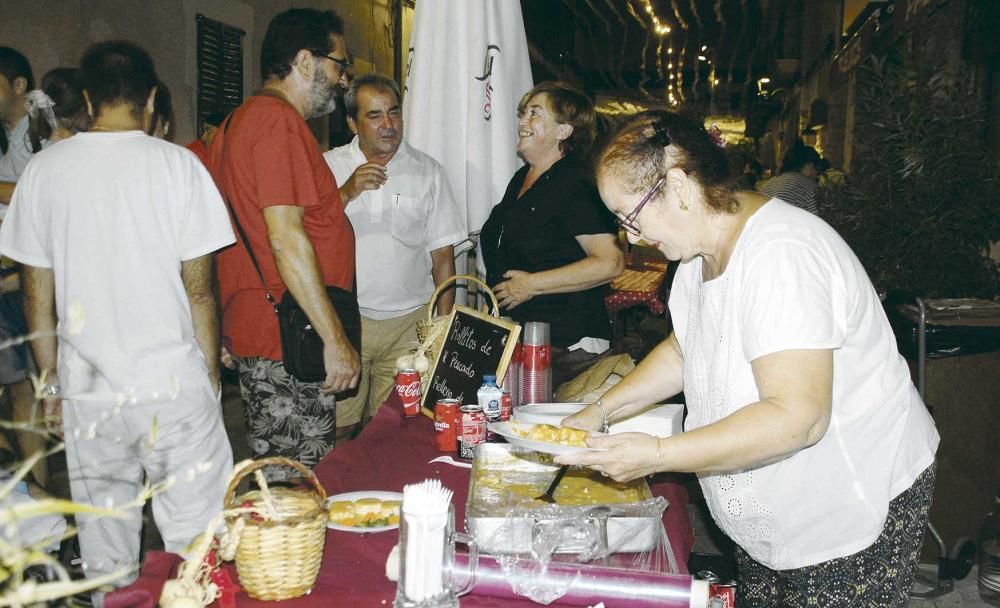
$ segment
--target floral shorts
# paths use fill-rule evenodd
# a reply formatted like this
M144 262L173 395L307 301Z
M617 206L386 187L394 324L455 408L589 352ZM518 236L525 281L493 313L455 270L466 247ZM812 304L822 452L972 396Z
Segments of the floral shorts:
M321 390L322 382L301 382L287 373L282 363L262 357L238 358L239 380L251 452L254 459L269 456L281 456L298 461L312 469L335 445L336 425L336 395ZM268 479L280 478L275 471L268 471Z
M915 575L932 499L935 477L935 464L918 476L912 486L890 502L886 522L880 535L869 547L851 555L796 569L775 571L757 562L737 545L736 552L738 571L737 606L741 608L773 608L799 607L834 608L905 608L909 601L908 595Z

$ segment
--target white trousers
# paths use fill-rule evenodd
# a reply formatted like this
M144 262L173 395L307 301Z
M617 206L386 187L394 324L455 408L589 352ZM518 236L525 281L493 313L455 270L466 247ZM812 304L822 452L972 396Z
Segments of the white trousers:
M218 397L206 387L200 390L182 391L175 400L154 403L121 405L86 401L63 401L66 453L71 493L74 501L101 507L121 505L135 500L142 490L145 480L154 485L166 482L167 488L152 497L152 511L167 551L181 554L197 535L204 532L210 519L222 510L224 493L233 468L232 450L224 426ZM137 506L123 512L127 517L117 518L81 514L76 516L85 571L88 578L108 574L124 567L130 572L118 584L127 584L137 576L140 555L141 507Z

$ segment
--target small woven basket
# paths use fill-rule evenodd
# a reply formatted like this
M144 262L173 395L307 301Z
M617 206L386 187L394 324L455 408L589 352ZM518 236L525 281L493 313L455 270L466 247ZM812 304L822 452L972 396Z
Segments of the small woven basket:
M444 281L435 289L428 304L427 318L418 321L416 329L420 347L431 361L435 360L445 340L446 328L450 324L452 315L433 316L439 296L452 284L460 280L465 280L478 285L488 296L492 305L491 314L495 317L499 316L499 306L496 296L487 284L477 277L469 275L455 275Z
M226 509L238 508L248 502L252 503L256 513L239 515L245 523L236 552L235 562L241 585L252 598L273 601L299 597L309 592L317 581L327 529L326 493L312 471L297 462L282 457L270 457L254 461L233 475L225 496ZM269 488L262 475L256 475L260 488L234 498L237 485L245 476L270 464L290 467L303 474L310 487L284 488Z

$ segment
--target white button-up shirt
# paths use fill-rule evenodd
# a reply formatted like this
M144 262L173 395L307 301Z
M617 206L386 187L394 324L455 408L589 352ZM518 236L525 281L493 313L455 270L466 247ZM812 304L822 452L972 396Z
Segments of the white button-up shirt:
M467 232L440 163L403 141L387 166L387 181L381 188L364 192L347 204L346 212L353 225L356 236L358 300L361 313L368 318L382 320L402 316L427 303L434 291L431 252L442 247L459 243L467 237ZM324 156L336 178L338 185L344 184L358 167L368 162L356 136L351 143L326 152Z

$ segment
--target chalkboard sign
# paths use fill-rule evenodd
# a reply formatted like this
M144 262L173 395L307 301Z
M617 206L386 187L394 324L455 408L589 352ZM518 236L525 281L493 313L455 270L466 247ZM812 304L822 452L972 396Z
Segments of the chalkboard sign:
M461 305L456 305L442 346L434 363L427 381L423 387L423 399L424 413L433 417L433 406L439 399L448 398L458 399L465 405L477 403L477 391L482 384L483 374L495 374L501 382L520 334L520 326L515 323L499 319Z

